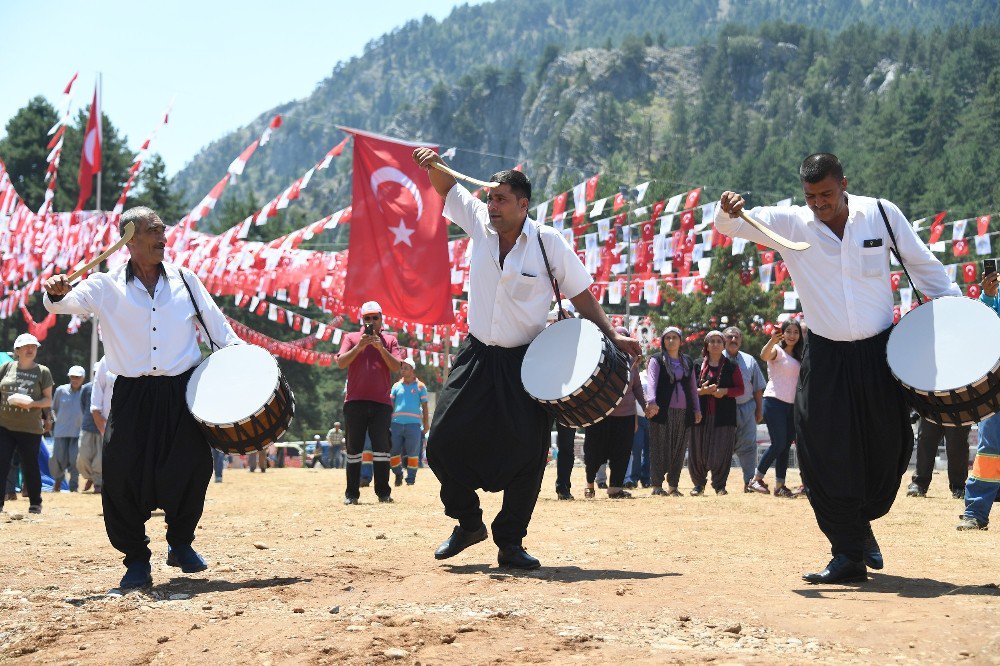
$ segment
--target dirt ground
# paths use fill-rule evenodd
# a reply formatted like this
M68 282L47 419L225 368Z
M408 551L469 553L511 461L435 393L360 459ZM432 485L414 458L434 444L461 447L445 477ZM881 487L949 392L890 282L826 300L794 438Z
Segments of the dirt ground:
M154 555L152 592L107 596L123 572L118 555L107 542L96 495L46 494L42 516L28 515L26 499L10 502L0 520L0 662L107 664L171 663L457 664L582 663L852 663L1000 663L1000 532L957 533L953 528L962 503L946 495L946 480L937 473L927 499L900 497L890 515L875 524L887 567L861 586L808 586L798 576L826 563L828 547L815 525L807 500L748 495L660 498L639 490L635 500L582 500L582 468L574 471L575 502L556 501L553 488L555 469L550 466L525 546L544 564L537 572L512 573L496 568L496 548L486 541L443 563L431 554L453 525L441 512L434 475L421 469L416 486L394 489L395 505L376 504L371 489L364 489L361 506L344 507L342 470L273 469L264 474L228 469L223 484L212 484L195 545L211 564L209 571L187 577L166 566L162 516L148 523ZM485 495L487 522L499 508L499 495Z

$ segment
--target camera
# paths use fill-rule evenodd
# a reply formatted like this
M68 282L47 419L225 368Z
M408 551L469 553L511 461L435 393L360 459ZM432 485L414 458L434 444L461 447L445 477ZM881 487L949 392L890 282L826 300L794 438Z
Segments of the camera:
M367 335L374 335L374 325L370 323L364 325L364 334Z

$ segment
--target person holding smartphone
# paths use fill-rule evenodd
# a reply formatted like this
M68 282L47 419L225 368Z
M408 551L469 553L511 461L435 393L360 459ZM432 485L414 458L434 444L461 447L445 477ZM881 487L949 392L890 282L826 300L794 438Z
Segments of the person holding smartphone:
M986 530L989 522L989 514L1000 490L1000 414L995 414L980 422L978 430L978 444L973 466L965 487L965 509L956 528L961 531L968 530ZM1000 316L1000 298L998 298L998 276L995 258L983 261L984 276L981 282L982 291L979 299L991 308Z
M347 485L344 501L346 505L359 504L361 466L366 434L372 442L375 491L379 502L386 503L392 502L389 480L390 458L390 428L393 406L390 394L392 375L400 370L404 352L399 346L396 337L383 332L382 308L376 301L368 301L361 306L360 315L362 330L344 335L336 361L339 368L347 368L348 373L344 409L346 441L346 469Z

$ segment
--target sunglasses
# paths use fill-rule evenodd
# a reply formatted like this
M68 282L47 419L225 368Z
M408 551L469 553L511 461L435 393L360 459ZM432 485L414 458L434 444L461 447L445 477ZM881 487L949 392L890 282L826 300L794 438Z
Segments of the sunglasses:
M365 315L367 316L363 316L363 321L366 322L377 322L381 317L381 315Z

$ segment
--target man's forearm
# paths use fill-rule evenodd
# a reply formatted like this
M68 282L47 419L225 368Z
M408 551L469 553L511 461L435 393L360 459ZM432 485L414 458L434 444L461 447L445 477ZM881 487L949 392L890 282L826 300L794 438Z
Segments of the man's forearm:
M357 345L346 352L342 354L337 355L336 360L337 365L342 369L348 367L361 351L361 346Z
M576 296L570 299L574 306L583 318L587 319L596 324L604 334L612 338L614 335L614 330L609 319L594 296L589 289L586 289Z

